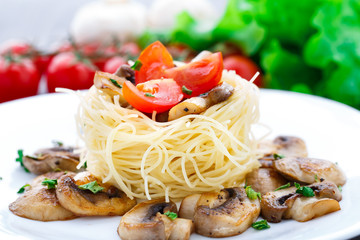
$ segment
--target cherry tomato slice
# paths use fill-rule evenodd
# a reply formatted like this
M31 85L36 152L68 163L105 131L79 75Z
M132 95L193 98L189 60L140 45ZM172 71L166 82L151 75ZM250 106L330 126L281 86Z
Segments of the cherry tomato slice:
M126 81L123 85L123 90L122 88L123 95L127 102L139 111L147 113L151 113L154 111L160 113L168 110L182 100L183 96L182 91L180 87L174 80L170 79L163 79L159 80L151 80L144 83L137 84L135 87L130 81Z
M162 43L158 41L156 41L144 49L141 53L138 59L142 64L142 65L139 71L135 71L135 80L136 84L145 82L149 80L158 79L164 76L164 70L168 68L172 68L174 66L172 57L168 51Z
M217 86L221 79L223 68L223 62L222 55L219 51L218 53L214 53L204 58L194 62L191 62L185 65L168 69L165 70L165 77L174 79L182 88L184 86L193 92L190 94L184 93L184 97L188 98L199 95L208 91Z

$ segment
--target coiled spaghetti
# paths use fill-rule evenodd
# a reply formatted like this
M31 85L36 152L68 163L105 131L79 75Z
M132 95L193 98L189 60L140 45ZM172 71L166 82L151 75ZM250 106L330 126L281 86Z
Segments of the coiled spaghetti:
M148 199L162 197L179 199L192 193L204 192L237 185L244 180L245 175L259 165L256 159L256 142L251 134L251 124L258 122L258 88L253 84L241 78L232 71L223 70L222 80L232 85L235 89L233 95L227 100L211 107L201 114L185 116L170 122L163 123L154 121L135 109L121 107L116 96L112 99L93 86L82 98L77 118L79 132L86 145L87 150L81 161L87 162L88 170L98 177L119 187L131 198Z

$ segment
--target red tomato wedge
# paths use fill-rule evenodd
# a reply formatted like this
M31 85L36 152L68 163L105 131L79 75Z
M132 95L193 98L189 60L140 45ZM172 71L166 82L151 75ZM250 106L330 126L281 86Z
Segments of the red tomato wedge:
M164 71L165 69L174 67L174 65L172 57L164 45L160 41L156 41L144 49L141 53L138 59L142 64L142 65L139 71L135 71L135 80L136 84L142 83L151 80L155 79L159 79L164 76Z
M192 91L191 94L187 94L188 91L184 92L184 97L188 98L199 95L208 91L217 86L221 79L223 68L223 60L222 55L219 51L218 53L214 53L204 58L197 61L191 62L185 65L168 69L165 70L165 77L174 79L178 85Z
M183 99L183 94L181 88L174 80L170 79L160 79L158 80L152 80L142 83L140 83L135 86L130 81L126 81L123 85L122 91L124 97L128 103L141 112L150 113L154 111L158 112L158 113L166 111L178 103Z

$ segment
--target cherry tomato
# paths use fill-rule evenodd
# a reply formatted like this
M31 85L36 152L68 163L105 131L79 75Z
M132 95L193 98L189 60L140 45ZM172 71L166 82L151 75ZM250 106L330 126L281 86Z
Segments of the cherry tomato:
M133 85L130 81L126 81L123 85L123 95L127 102L135 108L140 111L147 113L151 113L154 111L158 112L158 113L166 111L178 103L183 99L182 91L180 87L174 80L170 79L163 79L159 80L152 80L142 83L136 85Z
M28 55L28 56L32 54L35 50L33 46L25 42L18 40L11 40L4 43L0 46L0 54L2 55L6 54L19 55L23 56Z
M72 52L66 52L58 54L54 57L50 64L48 68L47 76L48 92L54 92L56 87L61 87L73 89L87 89L93 84L93 80L96 68L91 63L88 59L79 57Z
M33 62L29 59L18 59L14 61L9 57L0 57L0 102L2 102L24 97L32 96L37 94L38 87L40 79L40 75L36 67Z
M261 72L258 66L250 59L244 56L238 55L232 55L225 58L223 64L224 62L224 68L228 70L235 70L235 72L243 78L249 80L254 76L256 72ZM254 84L255 84L259 87L263 86L262 85L262 76L261 74L255 79Z
M136 84L145 82L149 80L158 79L164 76L164 70L170 68L174 66L172 57L165 47L160 41L156 41L143 50L140 55L138 61L142 62L142 65L139 71L135 71L135 80Z
M122 45L121 46L119 50L120 54L128 56L138 56L140 53L140 48L136 43L132 42L127 42L129 43L125 43Z
M111 58L105 63L103 71L106 72L111 73L115 73L116 71L121 65L126 64L128 63L126 61L123 57L117 56Z
M188 98L190 97L197 96L208 91L217 86L221 79L223 67L223 62L222 55L219 51L218 53L214 53L204 58L197 61L191 62L185 65L168 69L165 70L165 77L174 79L181 87L184 86L188 89L192 91L191 95L187 94L183 95Z

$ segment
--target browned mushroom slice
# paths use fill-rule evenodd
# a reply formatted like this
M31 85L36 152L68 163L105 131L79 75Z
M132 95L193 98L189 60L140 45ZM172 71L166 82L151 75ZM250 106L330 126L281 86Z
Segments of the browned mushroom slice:
M189 220L194 220L194 216L196 207L197 207L197 203L201 195L202 194L194 194L186 196L183 200L182 200L179 211L179 216L182 218L191 219Z
M27 191L15 201L9 205L10 211L19 216L22 217L40 221L50 221L65 220L72 219L76 217L72 212L67 210L61 206L56 196L55 189L50 189L46 186L41 184L45 178L52 179L57 179L66 174L63 172L52 172L39 176L33 180L30 185L30 189ZM73 173L68 173L69 176Z
M259 144L258 149L264 156L259 160L263 167L272 167L272 160L276 160L274 155L278 154L280 156L282 155L286 157L294 156L299 157L307 157L308 155L307 148L305 142L300 138L292 136L277 136L274 140L270 141L264 141Z
M119 97L119 102L121 106L127 106L128 104L124 97L123 96L122 91L122 87L123 83L127 80L123 77L120 77L114 74L98 71L96 71L94 78L94 86L102 91L112 97L116 95L120 96Z
M251 186L254 190L261 193L262 195L268 192L274 191L274 190L288 182L284 177L275 170L271 168L260 168L253 171L246 176L246 181L247 185Z
M221 102L225 101L233 94L234 88L229 84L223 82L222 84L215 87L206 94L204 96L194 97L187 99L171 108L169 111L169 115L168 120L171 121L190 114L198 114L203 112L211 106Z
M125 79L131 81L134 85L135 83L135 70L132 69L129 65L125 64L123 64L118 68L114 74L120 77L125 78Z
M335 164L329 161L325 160L312 158L292 157L288 157L274 161L274 168L285 177L291 180L304 183L314 183L316 180L316 178L321 179L325 179L326 181L330 181L338 185L344 185L346 181L346 177L340 168Z
M65 171L69 171L76 172L82 170L77 169L79 162L79 158L80 158L79 154L74 152L77 148L67 147L55 147L53 148L41 149L34 153L34 156L29 156L27 155L23 157L23 162L25 167L31 172L35 174L43 174L49 172L58 170Z
M162 199L155 200L151 200L139 203L122 217L118 229L118 233L121 239L126 240L130 239L135 240L150 239L163 240L168 239L172 240L179 239L189 239L190 235L192 232L193 225L191 220L177 218L172 220L164 214L168 212L177 213L177 208L175 203L171 201L167 203Z
M280 222L282 218L289 219L291 218L295 220L303 222L341 209L338 201L341 201L341 194L336 185L330 182L319 182L307 186L314 191L315 197L306 197L296 192L296 188L292 187L273 192L270 192L262 196L261 207L261 214L268 222Z
M260 204L259 199L251 200L248 198L244 188L227 188L229 189L224 189L219 192L202 193L197 201L194 215L195 231L199 234L210 237L224 237L237 235L245 231L258 218L260 211ZM195 196L191 201L183 201L182 205L190 203L190 207L181 206L181 208L185 208L192 209L193 202L197 200Z
M64 176L59 179L56 191L57 198L63 207L73 212L79 216L98 216L123 215L136 204L136 200L128 198L124 192L113 186L108 184L101 184L101 181L88 172L83 172L77 174L74 178L70 176ZM91 185L95 186L99 191L95 193L90 190ZM79 188L79 187L89 183L89 189Z

